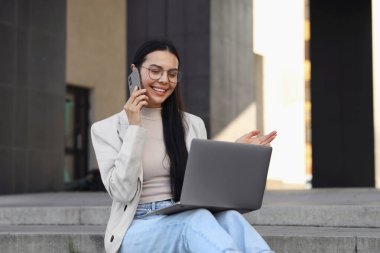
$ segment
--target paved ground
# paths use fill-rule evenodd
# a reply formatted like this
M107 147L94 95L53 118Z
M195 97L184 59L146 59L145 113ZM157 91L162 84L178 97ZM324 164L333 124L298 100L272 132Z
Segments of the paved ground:
M52 207L61 206L110 206L112 202L108 194L104 192L61 192L57 193L42 193L28 194L6 195L0 196L0 207L29 207L33 206L35 207L48 206Z
M346 205L357 206L361 205L380 206L380 189L364 188L336 188L331 189L294 190L277 191L273 190L265 191L263 206L309 206L318 205ZM59 193L44 193L28 194L6 195L0 196L0 207L44 206L111 206L111 200L107 193L101 192L61 192Z
M273 190L265 192L264 205L272 206L273 205L279 206L284 205L290 206L321 205L365 205L380 206L380 189L366 188L330 188L326 189L298 190L275 191Z

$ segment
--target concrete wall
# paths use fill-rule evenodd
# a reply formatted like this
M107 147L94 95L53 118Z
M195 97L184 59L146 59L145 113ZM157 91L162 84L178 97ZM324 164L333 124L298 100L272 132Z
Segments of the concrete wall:
M373 87L374 111L373 116L374 114L375 146L375 171L376 187L380 189L380 1L372 0L372 34L373 42L372 40L373 54Z
M1 170L0 183L0 194L58 190L63 188L63 139L64 125L63 121L65 90L65 56L66 34L66 0L49 1L37 0L39 1L2 0L0 6L0 111L1 115L0 126L0 166Z
M332 1L310 0L311 39L311 85L312 119L313 167L313 187L373 187L375 183L374 143L373 92L372 51L371 0L353 1L340 0Z
M92 121L96 121L102 119L122 110L126 97L126 77L125 73L126 63L126 1L122 0L105 1L100 0L67 0L67 62L66 83L89 88L92 90L91 99Z
M240 0L236 1L222 0L211 0L210 35L210 63L211 67L210 108L210 115L211 135L217 139L224 139L233 140L256 126L255 117L255 76L254 74L255 70L253 50L253 19L252 15L253 9L251 0Z
M203 119L209 131L209 137L224 139L234 138L251 129L255 126L255 108L253 103L255 99L254 70L252 44L252 1L248 0L230 1L226 0L220 1L214 0L206 1L202 0L190 1L181 0L175 1L162 0L152 1L143 0L141 1L128 1L128 62L132 62L133 55L139 45L146 40L156 38L166 38L172 40L179 49L181 60L181 69L184 74L183 79L180 83L188 112L194 113Z
M183 73L183 77L180 83L183 96L185 101L186 111L200 116L205 122L207 128L209 129L209 123L210 69L210 1L198 0L187 1L187 0L156 0L152 1L148 0L128 1L128 11L127 15L128 31L128 65L131 63L136 50L141 43L149 39L161 39L165 38L171 40L177 46L181 60L181 64L180 68ZM131 72L128 66L126 71Z

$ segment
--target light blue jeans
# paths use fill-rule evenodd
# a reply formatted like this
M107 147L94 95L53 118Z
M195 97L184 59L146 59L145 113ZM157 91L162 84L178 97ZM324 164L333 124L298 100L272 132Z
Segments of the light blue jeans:
M119 253L142 253L146 252L153 253L180 253L184 252L199 253L239 253L243 252L252 253L266 253L273 252L261 236L256 231L245 219L241 214L235 211L226 211L214 214L205 209L197 209L170 215L153 215L145 217L140 217L149 211L159 209L173 204L172 200L168 200L137 205L138 207L135 217L124 238Z

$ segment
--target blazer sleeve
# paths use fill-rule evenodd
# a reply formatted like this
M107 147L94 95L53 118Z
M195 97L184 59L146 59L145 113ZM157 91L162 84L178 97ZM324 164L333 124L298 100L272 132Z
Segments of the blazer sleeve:
M190 150L192 139L196 138L203 139L207 139L207 131L205 125L203 121L200 117L187 113L185 113L185 118L187 127L187 131L186 136L187 134L186 141L186 145L188 150Z
M198 138L203 139L207 139L207 132L204 122L201 118L198 118L198 131L197 131L199 135Z
M128 125L121 126L126 128L124 137L122 137L122 143L120 148L120 141L119 137L115 131L112 131L108 128L98 122L92 125L91 130L91 135L96 157L103 182L107 191L113 200L124 203L128 203L132 201L141 186L141 183L139 178L141 167L141 163L146 130L138 126Z

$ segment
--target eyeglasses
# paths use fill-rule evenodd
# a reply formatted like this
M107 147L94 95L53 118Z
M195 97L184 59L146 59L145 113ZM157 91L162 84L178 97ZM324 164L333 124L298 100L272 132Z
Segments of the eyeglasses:
M149 77L153 80L159 80L162 76L165 71L167 72L167 77L170 83L177 83L180 81L181 77L181 73L179 70L175 69L173 69L165 70L158 66L152 66L148 67L142 66L140 67L147 69Z

